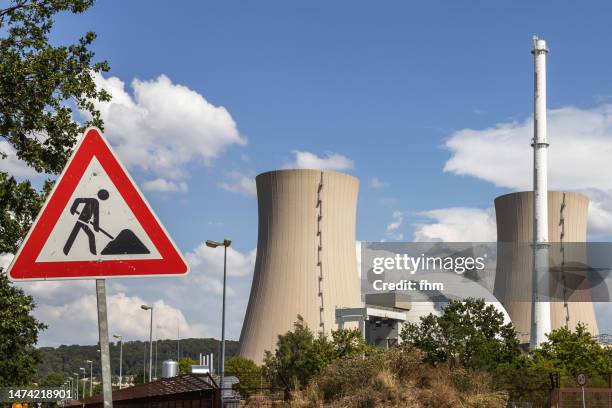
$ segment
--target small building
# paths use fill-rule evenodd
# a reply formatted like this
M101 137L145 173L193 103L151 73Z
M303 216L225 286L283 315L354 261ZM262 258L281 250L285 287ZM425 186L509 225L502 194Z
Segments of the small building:
M140 384L119 390L113 390L112 396L113 400L113 408L219 408L219 386L209 374L186 374L168 378L164 378L144 384ZM63 407L71 408L103 408L102 394L91 397L67 402Z
M346 322L359 322L359 326L362 336L367 343L371 345L388 348L396 345L400 343L400 336L402 327L407 319L407 314L411 306L410 297L404 294L395 292L388 292L384 293L368 294L365 297L365 307L361 308L340 308L336 309L336 321L339 329L343 329Z

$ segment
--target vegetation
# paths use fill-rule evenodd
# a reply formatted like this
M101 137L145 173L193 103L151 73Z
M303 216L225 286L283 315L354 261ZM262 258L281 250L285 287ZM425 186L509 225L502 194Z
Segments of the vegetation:
M469 299L463 302L453 301L447 305L440 316L429 315L422 318L420 324L409 324L402 332L403 345L387 350L365 346L358 331L340 331L332 333L331 339L314 335L299 316L293 331L279 336L275 353L267 352L263 371L265 375L277 374L286 379L292 390L290 406L297 407L506 407L508 402L532 402L534 407L547 407L553 383L551 374L559 373L562 386L574 386L576 373L583 372L588 375L591 386L604 386L608 375L612 370L612 351L597 344L584 326L580 325L574 330L562 329L554 330L543 345L534 352L525 352L520 348L513 324L504 324L503 315L492 306L487 306L483 300ZM258 406L259 400L252 398L249 406Z
M196 365L200 362L198 360L187 357L179 359L179 366L178 368L179 374L187 374L191 372L191 367L192 365Z
M353 407L401 407L405 408L428 407L436 408L475 407L483 408L490 407L502 408L506 406L508 394L496 390L491 378L484 371L473 371L457 366L453 367L448 363L442 363L434 367L424 361L424 354L413 348L396 348L387 350L372 350L364 356L354 355L335 360L327 366L302 390L295 390L292 394L291 406L296 408L321 406L342 408Z
M260 367L251 360L247 358L236 356L228 359L225 363L225 374L228 376L236 376L240 382L233 387L242 395L247 398L253 394L257 393L261 387L262 372Z
M40 354L34 347L37 342L39 332L47 327L31 315L34 305L32 297L25 295L22 290L10 284L6 275L2 273L0 267L0 386L13 386L26 385L31 382L41 358Z
M357 330L349 330L334 332L331 341L322 335L315 337L314 333L308 327L300 315L294 325L294 331L278 336L277 347L274 353L266 350L263 371L271 382L275 382L278 375L287 383L294 387L302 387L306 385L312 376L318 373L328 364L335 359L363 352L366 347Z
M423 351L425 360L433 365L443 362L448 362L452 365L460 365L467 368L494 368L501 364L513 364L522 355L516 332L511 323L504 324L504 315L491 305L487 306L482 299L468 299L464 301L452 301L445 307L442 316L429 315L421 318L420 324L410 323L404 326L401 335L403 341Z
M0 112L0 160L5 160L8 154L14 154L38 173L56 174L61 171L80 132L91 123L102 127L99 113L95 110L92 100L109 100L107 92L97 90L91 72L108 71L107 62L93 62L94 55L89 48L95 38L95 33L88 32L74 44L55 46L49 42L54 16L61 12L82 13L92 5L93 0L14 0L4 3L0 11ZM25 385L31 382L41 355L33 349L39 333L45 326L30 315L35 305L31 298L10 284L4 273L0 270L0 385ZM51 182L46 182L38 192L29 181L18 181L7 172L0 172L0 253L14 253L24 237L50 189ZM80 125L74 121L72 105L92 119Z
M51 373L57 373L67 377L84 366L86 360L93 360L93 376L99 378L100 374L99 354L97 345L62 345L58 347L44 347L39 349L41 354L41 362L36 373L36 378L41 380ZM142 381L143 366L145 359L145 346L146 348L146 361L148 366L148 341L126 341L123 346L123 368L122 372L124 376L138 376L137 383ZM197 363L200 354L214 354L214 360L218 361L218 352L220 348L220 341L213 339L192 339L181 339L180 344L181 356L192 359ZM162 361L169 359L177 359L177 340L158 340L157 345L157 370L152 370L161 376ZM120 349L118 341L110 344L111 372L113 376L119 376L119 363ZM226 350L227 356L235 356L238 351L238 341L226 341ZM153 357L155 365L155 343L154 341Z

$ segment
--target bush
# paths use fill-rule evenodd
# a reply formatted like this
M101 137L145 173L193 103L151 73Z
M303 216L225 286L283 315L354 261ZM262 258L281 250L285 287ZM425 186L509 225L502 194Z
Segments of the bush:
M295 393L290 406L298 408L326 406L333 407L399 407L414 408L418 407L453 408L460 406L468 408L501 408L506 406L507 394L496 390L491 375L485 371L471 370L460 367L452 367L448 364L439 364L436 368L423 362L423 353L416 349L404 348L385 350L371 350L363 356L354 356L338 359L332 362L319 373L303 391Z

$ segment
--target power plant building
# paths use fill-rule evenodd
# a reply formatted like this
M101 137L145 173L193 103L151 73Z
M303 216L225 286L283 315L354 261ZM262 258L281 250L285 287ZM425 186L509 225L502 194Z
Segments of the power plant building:
M498 260L495 282L494 294L506 309L516 328L522 343L528 343L530 338L532 304L527 297L532 293L533 252L531 246L533 242L533 211L534 207L532 190L503 195L495 198L495 206L497 226ZM550 258L553 264L560 265L562 255L559 250L561 242L567 243L573 261L579 261L586 265L586 252L581 246L569 243L586 243L587 219L589 200L587 196L573 192L548 191L548 234L551 245ZM573 296L583 296L579 301L564 302L562 297L554 296L550 304L550 312L551 330L563 327L574 329L578 322L584 323L594 335L598 333L597 325L593 303L583 298L590 294L587 287L582 293L574 293ZM504 243L522 243L525 245L504 245ZM500 262L501 258L507 261Z
M298 315L302 316L307 325L315 332L329 333L337 328L335 312L336 308L362 306L356 256L355 239L356 214L359 180L353 176L331 171L297 169L266 172L256 177L259 222L257 254L250 296L240 338L240 355L261 364L265 350L275 351L278 335L291 331Z

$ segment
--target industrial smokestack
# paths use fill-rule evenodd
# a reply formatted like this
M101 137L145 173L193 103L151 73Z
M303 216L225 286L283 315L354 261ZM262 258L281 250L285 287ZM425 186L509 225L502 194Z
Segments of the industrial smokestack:
M532 143L534 154L534 202L533 273L531 320L530 345L533 349L546 340L546 336L551 330L551 319L550 304L548 300L549 283L548 276L548 254L549 250L548 227L548 198L547 175L547 151L549 145L547 141L546 94L546 58L548 51L544 40L534 36L533 41L534 69L535 73L534 90L534 137Z

